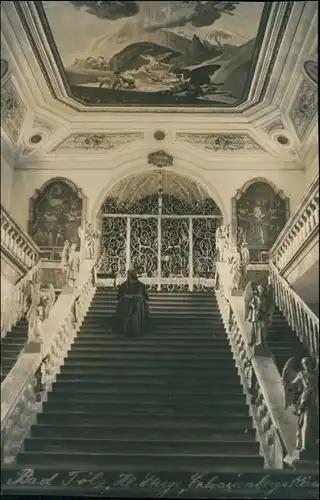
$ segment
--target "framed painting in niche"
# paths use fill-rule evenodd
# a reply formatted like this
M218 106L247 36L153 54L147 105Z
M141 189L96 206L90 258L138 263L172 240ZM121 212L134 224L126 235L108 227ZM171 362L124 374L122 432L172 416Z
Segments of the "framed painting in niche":
M40 248L45 259L52 260L60 260L62 249L66 240L80 246L80 239L78 233L78 229L84 219L86 199L82 193L70 180L63 178L54 178L43 185L40 189L36 191L30 201L29 226L29 233Z
M282 230L289 216L289 200L285 196L283 192L263 179L256 179L248 183L239 191L233 199L233 240L237 245L241 245L243 241L247 242L250 253L250 262L266 263L268 260L268 253Z

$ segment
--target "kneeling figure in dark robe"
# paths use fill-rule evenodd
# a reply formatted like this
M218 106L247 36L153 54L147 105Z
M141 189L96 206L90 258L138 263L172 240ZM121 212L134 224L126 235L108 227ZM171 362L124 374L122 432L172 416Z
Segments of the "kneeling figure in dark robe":
M149 299L146 287L142 282L140 282L135 271L133 270L128 270L127 279L120 287L118 293L118 300L115 321L115 329L117 334L120 335L135 337L148 332L149 328L149 310L148 301Z

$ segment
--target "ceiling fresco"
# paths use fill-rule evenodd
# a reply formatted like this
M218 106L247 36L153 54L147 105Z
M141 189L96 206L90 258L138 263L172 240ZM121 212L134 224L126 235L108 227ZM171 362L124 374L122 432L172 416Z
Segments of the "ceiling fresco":
M50 1L35 2L37 11L69 95L79 102L89 105L122 106L152 106L233 107L246 100L269 16L272 2L186 1Z

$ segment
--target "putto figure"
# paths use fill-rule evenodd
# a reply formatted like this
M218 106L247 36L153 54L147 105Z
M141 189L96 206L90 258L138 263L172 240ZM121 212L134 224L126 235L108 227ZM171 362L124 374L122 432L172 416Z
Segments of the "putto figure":
M285 409L293 405L298 418L296 436L296 447L299 452L307 455L312 454L318 450L317 441L319 437L319 358L313 359L306 357L301 360L300 369L296 371L295 366L297 361L292 357L286 363L283 369L282 376L282 381L285 393Z

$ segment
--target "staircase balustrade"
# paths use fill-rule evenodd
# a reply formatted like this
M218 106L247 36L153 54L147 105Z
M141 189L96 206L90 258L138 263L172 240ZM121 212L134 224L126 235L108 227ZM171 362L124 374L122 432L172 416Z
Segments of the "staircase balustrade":
M309 351L310 356L319 356L319 319L303 301L296 292L292 289L284 278L280 275L279 271L274 264L270 262L270 278L274 290L275 302L278 307L282 312L291 327L296 333L299 339Z
M300 251L314 235L318 235L319 231L319 176L317 176L311 184L301 201L297 209L288 221L277 239L269 253L270 261L274 263L275 267L281 272L290 264Z
M16 260L17 263L26 271L31 269L40 260L40 250L33 240L24 230L3 205L1 203L1 250L7 253Z
M8 295L2 299L1 304L1 339L3 339L16 323L23 317L27 310L27 306L26 301L27 297L26 293L29 280L30 281L37 281L39 272L41 265L41 261L38 261L16 285L12 289Z
M52 310L49 318L43 324L44 337L42 338L41 353L29 353L23 352L1 386L1 429L2 451L2 462L9 463L13 460L35 419L36 415L41 409L43 401L55 378L80 327L92 299L95 289L92 284L92 267L95 262L86 260L81 264L80 275L73 294L67 295L61 295Z
M283 469L283 459L288 452L284 447L278 429L277 420L274 416L267 392L264 387L262 378L259 373L256 362L253 358L253 354L246 341L236 316L228 299L228 292L224 289L223 282L218 273L217 279L216 294L220 311L222 316L241 379L242 385L247 396L247 401L250 406L250 412L256 429L260 444L260 451L265 460L265 467Z

